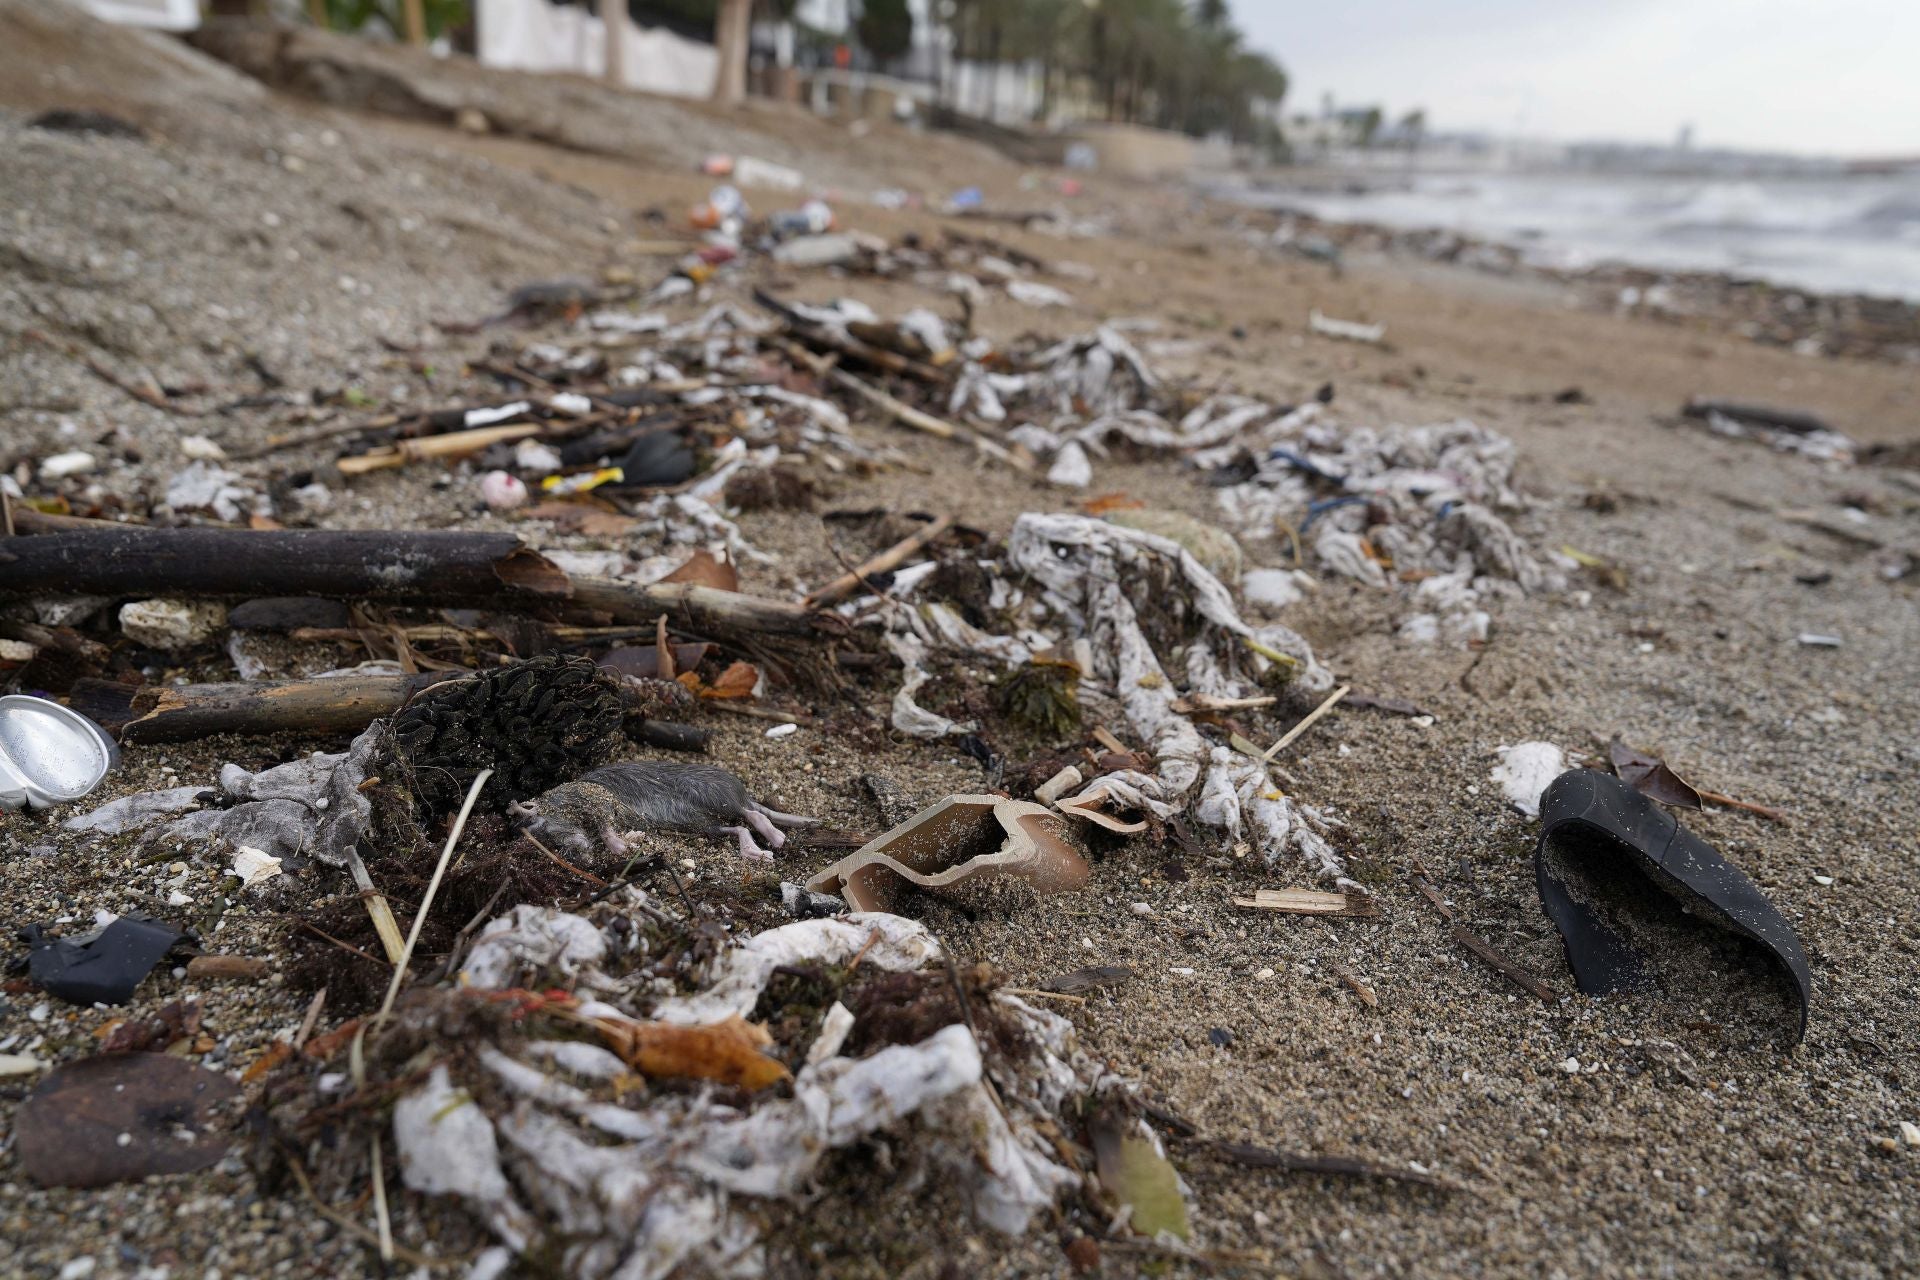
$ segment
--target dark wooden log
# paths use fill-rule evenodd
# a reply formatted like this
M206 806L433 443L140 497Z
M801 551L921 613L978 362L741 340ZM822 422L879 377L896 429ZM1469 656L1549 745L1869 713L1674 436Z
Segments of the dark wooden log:
M295 596L445 603L499 603L503 598L560 599L572 594L568 575L513 535L479 532L348 531L319 530L284 531L120 526L0 540L0 594L182 595L222 597Z
M631 739L644 745L670 750L690 752L706 752L713 731L701 727L653 720L628 721L626 732Z
M641 586L610 579L574 577L571 605L605 613L612 622L646 623L664 614L671 622L696 631L785 633L802 634L819 630L845 630L845 626L837 616L820 613L800 603L770 599L688 583L657 583Z
M1828 422L1817 415L1803 410L1756 403L1693 397L1683 407L1684 416L1694 419L1705 419L1717 415L1740 422L1802 435L1834 431Z
M293 681L142 687L132 698L131 717L120 730L125 743L154 743L183 741L221 733L256 734L295 732L311 734L356 734L376 719L396 712L414 693L461 673L431 672L413 675L345 676Z

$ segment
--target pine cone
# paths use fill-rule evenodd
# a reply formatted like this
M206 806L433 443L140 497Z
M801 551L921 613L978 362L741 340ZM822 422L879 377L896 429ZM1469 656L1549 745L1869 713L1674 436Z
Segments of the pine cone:
M591 659L573 655L546 655L429 688L391 718L393 753L423 812L433 815L457 809L474 777L485 767L496 770L477 802L482 809L500 810L513 801L528 799L606 762L622 738L623 710L618 684L601 674Z

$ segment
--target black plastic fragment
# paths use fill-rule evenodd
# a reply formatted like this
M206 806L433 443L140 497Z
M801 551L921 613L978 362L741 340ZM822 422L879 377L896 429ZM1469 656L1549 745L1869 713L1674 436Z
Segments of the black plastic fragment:
M693 476L696 465L694 451L679 433L668 429L643 435L636 439L619 464L623 472L622 485L629 486L661 487L679 484Z
M1598 881L1619 877L1626 868L1638 872L1696 918L1755 943L1791 978L1799 1013L1795 1044L1805 1036L1813 981L1794 929L1750 879L1653 801L1614 777L1584 768L1562 774L1545 791L1541 804L1542 827L1534 859L1541 905L1560 932L1578 988L1588 994L1603 994L1644 986L1650 977L1647 960L1593 905L1570 892L1567 871Z
M28 926L20 931L20 938L31 946L27 967L32 981L52 995L77 1005L126 1004L142 980L187 935L167 924L144 916L121 916L87 941L48 937L41 926Z

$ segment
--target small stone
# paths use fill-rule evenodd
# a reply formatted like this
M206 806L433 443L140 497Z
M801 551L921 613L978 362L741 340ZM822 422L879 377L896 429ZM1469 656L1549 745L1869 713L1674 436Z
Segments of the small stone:
M1832 886L1835 882L1835 878L1827 875L1814 874L1812 878L1815 883L1823 887L1827 887Z
M227 611L224 605L214 602L173 599L153 599L131 602L122 606L119 615L120 628L129 639L153 649L169 652L176 652L192 648L205 642L226 625Z
M766 731L765 736L772 739L781 739L798 732L799 727L797 723L790 722L771 727Z
M94 455L81 451L72 451L51 456L43 460L39 469L40 478L44 481L58 480L66 477L91 473L98 466Z
M1576 1074L1581 1070L1581 1065L1577 1057L1569 1056L1560 1065L1560 1069L1570 1075Z
M1920 1147L1920 1127L1909 1121L1900 1121L1899 1126L1900 1134L1905 1143L1912 1147Z

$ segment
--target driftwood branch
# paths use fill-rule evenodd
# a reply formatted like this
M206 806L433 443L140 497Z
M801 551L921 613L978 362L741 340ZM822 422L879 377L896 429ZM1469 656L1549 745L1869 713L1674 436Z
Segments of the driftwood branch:
M979 452L1024 472L1032 473L1036 467L1024 450L1003 445L974 430L924 412L854 375L790 340L779 344L794 358L817 376L827 379L870 402L899 424L942 439L956 440L969 444Z
M313 734L358 733L374 720L397 711L416 692L448 678L448 672L411 675L335 677L290 681L142 687L132 698L132 717L121 730L121 740L132 744L186 741L218 733L263 734L292 731Z
M945 533L955 523L951 515L938 517L914 533L806 596L803 603L811 608L838 602L866 583L874 575L891 571Z
M836 624L803 605L688 583L633 584L610 579L572 578L511 534L473 532L345 531L259 531L203 528L163 529L141 526L99 526L0 540L0 595L71 594L117 597L167 595L222 597L300 596L422 604L464 604L506 607L561 603L602 614L613 624L648 625L664 614L674 624L699 629L805 634Z
M125 596L177 595L222 597L275 595L438 603L499 603L503 597L562 600L572 593L567 575L512 534L457 532L363 531L259 531L232 529L116 526L9 539L0 544L0 593L50 593Z

